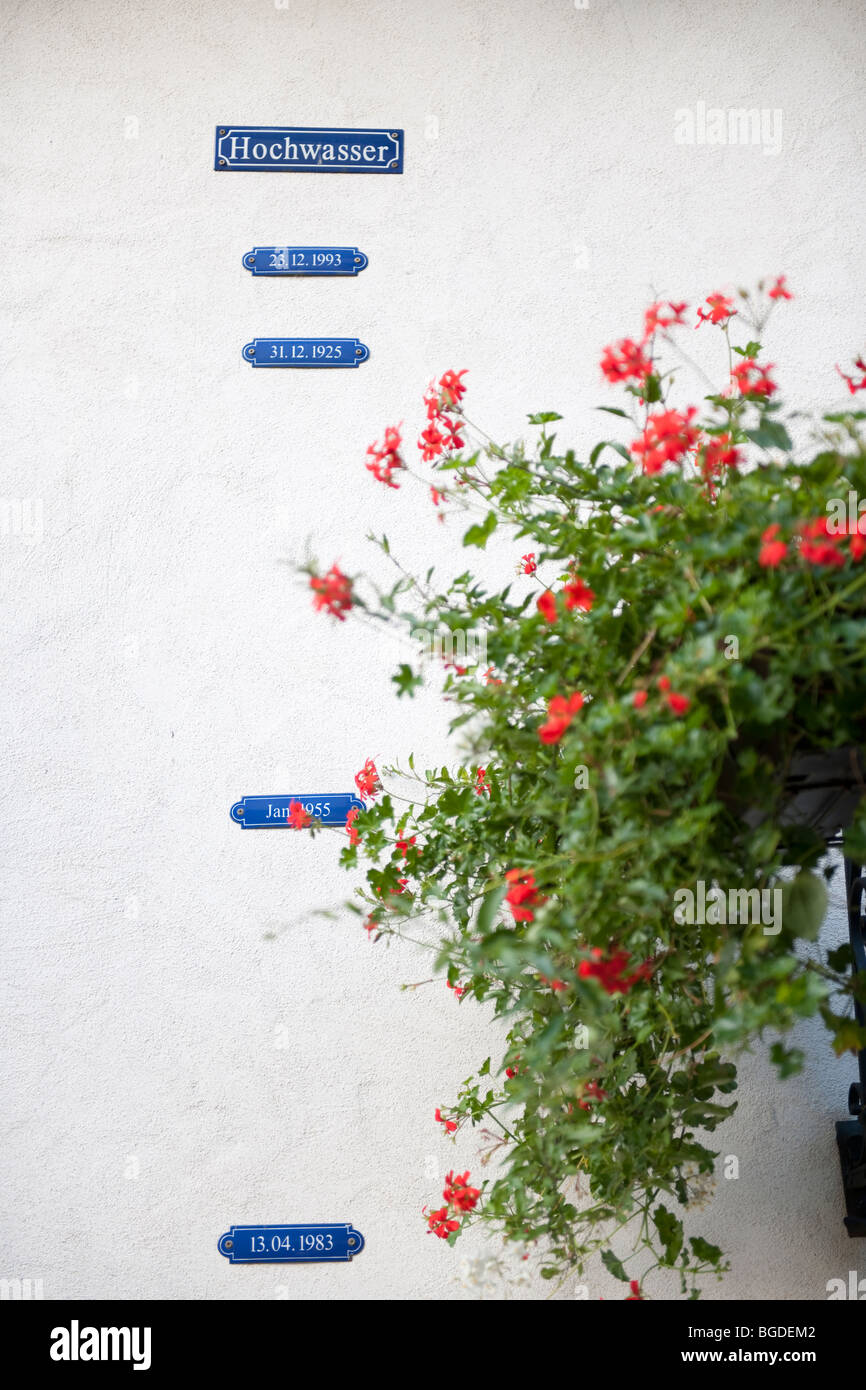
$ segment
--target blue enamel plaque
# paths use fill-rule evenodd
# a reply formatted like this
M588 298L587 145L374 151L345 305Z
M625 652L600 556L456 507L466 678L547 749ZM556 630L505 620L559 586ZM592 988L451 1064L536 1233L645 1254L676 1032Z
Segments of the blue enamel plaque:
M243 266L255 276L316 275L332 276L336 275L355 276L368 265L368 257L356 247L304 246L269 246L265 247L255 247L243 257Z
M218 1249L231 1263L318 1262L349 1261L365 1247L364 1237L349 1223L314 1225L234 1225L218 1239Z
M354 368L369 358L369 348L356 338L322 338L257 338L244 346L242 355L253 367L331 367Z
M403 169L404 131L396 129L354 129L307 127L235 126L223 124L216 127L215 156L214 168L218 170L273 170L319 172L401 174Z
M312 819L326 825L344 825L352 806L363 811L364 803L353 794L294 794L289 796L246 796L231 808L231 818L245 828L287 828L291 803L298 802Z

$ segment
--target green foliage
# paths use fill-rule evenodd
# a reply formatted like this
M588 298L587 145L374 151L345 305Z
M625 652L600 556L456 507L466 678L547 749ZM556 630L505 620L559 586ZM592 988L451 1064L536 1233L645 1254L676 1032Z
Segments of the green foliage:
M711 395L703 439L726 433L747 457L707 478L689 463L644 475L625 441L601 441L583 463L543 431L560 417L549 411L529 417L543 432L537 448L486 446L464 465L467 493L481 508L463 543L483 548L496 526L537 557L538 574L493 593L466 572L444 587L402 580L376 604L380 618L410 630L440 622L485 633L488 675L473 666L445 681L465 750L461 767L436 771L384 769L385 780L400 779L400 801L384 794L357 818L361 844L342 853L347 867L369 857L364 903L382 936L399 936L407 919L437 924L439 968L502 1020L505 1054L467 1081L448 1114L460 1124L498 1130L504 1157L471 1219L490 1222L516 1243L543 1242L546 1276L581 1269L594 1252L620 1281L630 1276L610 1247L612 1230L624 1227L694 1294L695 1277L724 1269L721 1250L684 1230L684 1210L711 1179L715 1154L705 1141L734 1109L735 1068L729 1056L820 1012L840 1052L863 1044L851 1014L850 952L797 951L797 941L817 938L826 905L825 880L814 872L825 842L786 814L785 770L798 752L866 744L866 563L840 540L845 563L812 563L801 547L801 524L826 515L829 499L866 494L866 446L854 413L824 416L811 457L795 453L774 401ZM674 895L699 883L727 892L782 891L781 930L765 932L763 920L675 920ZM549 700L581 692L586 701L552 744L539 739ZM618 952L639 977L610 993L592 967ZM535 894L524 917L510 910L507 872L531 873ZM575 572L593 594L591 610L565 607L559 582ZM776 1040L770 1054L782 1079L801 1070L803 1053ZM535 610L541 578L559 596L554 622ZM769 527L787 548L779 563L759 562ZM399 694L411 697L418 682L405 665L395 678ZM866 820L861 813L850 842L866 858ZM405 857L394 842L411 835L418 843ZM486 768L487 791L476 787L477 767Z

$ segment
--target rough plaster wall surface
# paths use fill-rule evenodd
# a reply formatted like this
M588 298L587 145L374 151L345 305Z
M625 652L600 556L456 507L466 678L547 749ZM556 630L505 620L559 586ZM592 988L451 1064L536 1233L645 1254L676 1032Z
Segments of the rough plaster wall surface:
M397 703L389 679L401 649L364 626L316 617L292 566L307 555L385 577L387 566L363 537L385 529L405 564L463 565L458 529L438 526L426 495L381 490L363 470L363 449L390 422L418 423L421 390L434 372L470 367L472 415L501 440L520 436L528 410L559 408L562 436L581 449L597 428L600 347L634 327L653 290L689 299L785 270L798 297L777 315L768 344L789 400L805 406L842 400L832 364L862 348L866 14L858 0L589 0L441 0L434 5L377 0L71 0L3 5L5 230L4 497L43 500L44 537L0 537L5 685L2 720L10 796L0 885L4 901L3 1277L43 1278L45 1297L442 1299L466 1296L454 1280L461 1255L426 1236L420 1214L453 1162L478 1171L477 1136L445 1143L431 1114L499 1043L482 1010L457 1005L442 983L404 992L430 968L412 948L377 949L342 906L353 881L336 867L338 839L245 833L228 819L229 806L244 793L348 790L362 760L443 762L447 711L435 691ZM860 1245L845 1238L834 1138L854 1064L833 1061L821 1028L801 1028L807 1071L781 1085L760 1046L742 1062L739 1112L717 1136L720 1152L740 1158L740 1179L724 1181L700 1228L729 1252L733 1270L708 1298L824 1298L827 1279L864 1271ZM406 128L404 176L219 175L212 170L213 126L219 121ZM216 1238L232 1221L353 1220L368 1246L352 1265L240 1268L217 1255ZM252 335L356 334L371 346L371 360L356 372L254 372L238 355ZM252 245L289 242L358 244L371 260L358 280L252 280L239 261ZM675 111L701 103L782 112L780 147L675 144ZM515 563L507 543L482 560L496 576ZM588 1296L622 1296L603 1271L592 1272ZM695 334L694 351L717 372L717 343ZM838 885L827 937L844 933Z

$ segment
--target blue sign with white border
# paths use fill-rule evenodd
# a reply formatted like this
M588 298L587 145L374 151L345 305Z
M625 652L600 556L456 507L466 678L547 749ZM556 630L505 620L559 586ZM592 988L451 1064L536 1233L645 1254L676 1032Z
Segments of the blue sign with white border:
M345 825L346 819L352 807L363 810L365 805L357 796L350 794L296 794L289 796L245 796L231 808L230 817L244 828L290 828L288 817L292 803L299 803L310 817L324 825Z
M356 338L258 338L245 345L242 352L243 358L255 367L313 367L354 368L369 358L369 348Z
M214 169L221 171L275 170L280 171L401 174L403 170L404 133L402 129L360 129L270 126L236 126L221 124L216 127Z
M364 1237L349 1223L334 1224L234 1225L218 1239L218 1251L233 1263L348 1262L365 1247Z
M302 246L269 246L265 247L255 247L243 257L243 266L255 276L316 275L333 276L337 275L354 276L367 267L368 257L356 247Z

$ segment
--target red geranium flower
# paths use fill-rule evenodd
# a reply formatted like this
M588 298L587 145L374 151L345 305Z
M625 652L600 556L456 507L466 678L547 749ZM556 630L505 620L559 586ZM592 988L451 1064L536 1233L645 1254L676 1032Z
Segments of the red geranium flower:
M544 744L552 744L558 742L570 725L575 714L583 707L584 697L581 693L575 693L569 699L559 696L553 697L548 704L548 720L538 728L538 737Z
M435 459L444 451L446 440L445 436L440 432L435 423L431 423L422 433L417 446L422 452L422 459L425 463Z
M685 695L672 692L667 695L667 702L671 710L678 716L685 714L690 706L690 699Z
M398 489L400 485L393 481L393 473L405 466L399 452L402 441L399 429L395 427L388 427L385 432L383 445L381 449L375 443L368 448L367 453L373 461L366 464L366 468L371 471L376 479L391 488Z
M594 591L583 583L579 578L576 577L565 585L563 592L565 597L565 607L570 610L577 608L589 612L592 608L595 595Z
M536 606L538 610L549 624L555 623L557 615L556 602L555 597L550 590L546 590L538 597Z
M853 394L861 390L866 390L866 355L862 355L854 360L854 366L858 372L863 373L862 377L858 380L854 375L850 375L842 372L837 363L836 369L847 385L850 393Z
M455 1121L444 1118L441 1113L441 1108L436 1108L434 1115L435 1122L443 1124L447 1133L452 1133L456 1131L458 1127Z
M468 1186L468 1180L470 1175L468 1169L463 1175L454 1175L453 1170L446 1174L443 1195L445 1202L463 1212L471 1210L475 1207L481 1194L480 1190Z
M632 1279L630 1282L630 1288L631 1292L625 1301L645 1301L640 1292L640 1285L638 1280Z
M345 612L352 607L352 581L334 564L324 577L313 575L310 579L310 587L315 592L314 607L316 611L325 610L341 621L345 621Z
M593 959L581 961L577 974L584 979L596 979L608 995L628 993L633 986L650 975L652 971L652 961L646 961L630 974L626 974L631 958L628 952L621 949L616 950L607 958L601 948L592 948L590 954Z
M533 873L514 868L506 872L505 877L510 886L505 898L510 908L515 922L535 920L533 908L541 904L544 900L538 896Z
M537 569L537 565L534 553L529 553L521 557L523 563L522 568L522 573L529 575L533 574Z
M361 837L358 832L354 829L354 822L360 812L358 806L352 806L347 815L345 824L349 837L350 845L354 846L361 842Z
M689 407L686 413L673 410L662 411L650 416L641 437L630 445L632 452L642 457L643 471L648 474L660 472L666 462L680 463L687 453L697 445L700 437L700 430L690 423L697 413L696 407Z
M765 568L778 566L787 553L787 547L785 542L776 538L781 528L778 523L774 523L763 532L761 539L763 543L758 557L760 565Z
M637 709L643 708L647 701L648 697L648 692L644 689L639 689L634 692L632 699L633 706Z
M759 364L754 358L746 358L735 366L732 370L732 376L736 382L741 395L749 397L769 398L777 389L776 383L768 375L773 368L773 363L766 366Z
M590 1102L593 1100L601 1100L605 1098L607 1094L604 1090L600 1088L596 1082L589 1082L583 1088L582 1094L584 1098L578 1102L580 1108L586 1110L590 1109Z
M707 296L706 303L709 311L705 313L701 306L697 310L699 322L696 327L700 326L701 322L708 321L714 324L722 324L728 322L731 317L735 315L737 311L733 308L733 300L718 292Z
M354 780L362 799L373 798L381 788L377 770L372 759L367 758L363 767L355 776Z
M794 297L786 287L786 275L780 275L776 277L773 285L768 292L768 297L774 300L783 299L790 300Z
M716 475L723 466L736 467L742 460L742 452L732 444L729 432L723 434L709 438L701 446L699 453L699 459L705 477L709 479Z
M310 823L311 817L300 802L294 800L290 802L289 813L287 821L293 828L298 829L306 828Z
M672 326L684 324L683 313L688 306L686 302L679 303L667 302L667 309L669 313L664 310L662 300L651 304L645 312L645 323L644 340L648 339L659 329L666 330Z
M491 796L491 788L487 780L487 773L485 768L479 767L476 771L476 775L474 787L476 794L480 795L484 793Z
M627 338L614 345L606 347L603 352L600 367L607 380L614 383L630 380L643 381L651 374L653 365L651 359L645 355L642 345Z
M831 535L828 529L828 517L822 516L802 525L800 531L802 538L800 552L803 558L814 565L833 567L844 566L845 558L839 547L842 536L841 532Z
M429 1233L434 1233L439 1239L447 1239L450 1234L459 1229L460 1221L454 1218L448 1219L447 1206L429 1213L428 1220Z
M466 388L462 382L462 377L468 373L468 368L458 372L450 370L443 374L439 381L439 385L443 401L450 406L458 406L466 392Z

